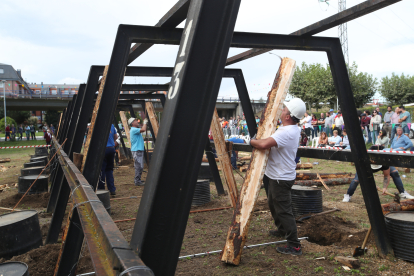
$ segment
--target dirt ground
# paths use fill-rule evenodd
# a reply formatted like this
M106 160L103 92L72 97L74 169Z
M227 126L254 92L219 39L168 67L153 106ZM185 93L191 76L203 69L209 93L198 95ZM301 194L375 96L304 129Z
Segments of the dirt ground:
M361 245L369 226L366 210L360 189L358 188L350 203L343 203L342 199L348 185L332 186L330 191L323 190L324 210L337 208L341 211L315 217L298 224L299 237L308 237L308 241L302 241L303 256L282 255L276 252L275 245L258 247L243 250L240 266L226 265L220 261L218 254L194 258L188 258L178 261L176 275L341 275L414 275L414 264L393 258L385 259L379 258L372 236L368 244L368 253L360 258L361 268L345 271L340 263L334 260L334 256L351 256L354 248ZM232 208L219 211L195 213L189 215L187 226L180 254L182 256L222 249L232 216ZM117 195L111 199L112 219L117 220L135 218L144 187L136 187L133 183L134 174L132 162L124 160L114 171L115 182ZM262 190L254 212L249 231L247 245L259 244L279 240L268 235L268 231L274 228L264 190ZM28 263L30 275L52 275L61 244L47 245L24 254L12 258L12 260L18 260ZM48 194L27 196L17 208L26 209L38 210L43 238L46 237L51 215L44 212L48 199ZM301 162L318 162L310 172L355 172L355 168L350 163L310 159L306 159ZM20 168L29 158L27 156L34 153L33 148L25 157L13 161L16 168L10 168L1 177L0 184L16 183ZM217 195L214 183L211 183L211 202L203 206L193 207L192 210L208 209L229 206L228 197ZM0 207L13 208L20 197L17 193L17 188L12 188L0 193ZM77 269L77 274L94 271L86 246L82 252L82 257ZM400 172L406 189L409 193L414 194L414 173ZM135 221L116 223L126 239L130 241ZM391 202L393 198L380 195L381 203ZM239 174L234 174L240 189L243 179ZM376 173L375 177L378 183L382 183L381 173ZM390 192L396 192L395 186L390 184ZM119 199L136 195L139 198ZM147 174L146 168L143 177L144 182ZM0 215L9 211L1 210Z

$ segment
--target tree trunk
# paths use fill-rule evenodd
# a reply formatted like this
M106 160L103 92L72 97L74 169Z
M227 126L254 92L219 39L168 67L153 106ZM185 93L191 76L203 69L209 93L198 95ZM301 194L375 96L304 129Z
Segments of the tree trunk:
M321 178L325 179L328 178L338 178L351 177L354 175L351 173L342 172L340 173L320 173ZM303 173L299 171L296 175L296 180L312 180L317 179L317 173Z
M305 163L301 164L297 164L296 166L296 169L312 169L313 167L313 165L309 163Z
M246 242L250 221L254 207L260 192L262 180L267 163L270 150L261 150L253 149L251 162L248 169L241 191L239 200L234 212L232 222L228 232L225 245L221 255L221 261L228 263L238 265L240 261L242 250ZM283 58L279 69L277 73L275 83L268 95L268 99L264 110L263 111L257 134L257 139L262 139L270 137L276 130L277 121L281 114L285 98L292 79L295 68L295 61L288 58Z
M384 204L381 205L384 215L390 212L397 211L414 211L414 199L409 199L411 200L405 200L400 202L399 204L395 202Z
M324 179L325 184L328 185L343 185L351 183L351 182L353 179L353 177L348 178L346 177L342 178L332 178ZM296 180L294 185L309 186L323 186L323 185L320 180Z

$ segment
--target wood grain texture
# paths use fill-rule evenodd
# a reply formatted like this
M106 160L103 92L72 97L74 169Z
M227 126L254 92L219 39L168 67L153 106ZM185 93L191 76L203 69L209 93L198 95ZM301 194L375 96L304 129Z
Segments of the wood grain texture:
M158 119L156 115L154 107L152 102L146 102L145 104L149 120L150 120L151 124L154 134L155 138L157 138L159 127Z
M132 146L130 139L130 131L127 121L127 117L126 119L125 113L124 111L120 111L120 115L121 121L123 125L123 127L125 131L129 145L130 145L131 148Z
M223 174L225 179L225 183L224 188L229 195L232 206L235 207L238 199L238 191L235 180L232 167L230 158L228 152L227 154L225 139L219 119L218 112L217 114L217 109L215 109L212 120L211 125L211 130L217 155L219 159L223 172Z
M99 90L95 104L92 115L91 121L84 148L83 154L85 158L83 158L81 173L83 171L87 157L88 151L90 144L91 137L93 132L96 120L97 115L99 108L106 79L107 71L108 73L108 69L109 65L105 66L99 89Z
M270 149L264 150L253 149L251 161L240 193L239 201L234 212L232 222L228 232L225 246L221 254L221 261L235 265L239 265L243 247L246 243L250 221L255 204L259 195L263 177L267 163ZM278 71L273 89L269 92L267 102L260 121L256 139L264 139L270 137L276 130L277 122L283 110L283 103L285 99L295 70L296 64L294 60L287 58L283 58L280 67Z

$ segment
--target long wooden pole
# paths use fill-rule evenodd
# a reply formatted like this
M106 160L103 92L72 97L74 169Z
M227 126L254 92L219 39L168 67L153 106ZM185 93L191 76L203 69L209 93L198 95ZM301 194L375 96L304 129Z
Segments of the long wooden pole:
M120 111L120 115L121 121L123 125L124 130L125 128L125 134L126 132L127 139L129 143L130 147L132 147L132 145L130 139L130 131L125 114L125 112L124 111ZM127 154L126 152L125 154ZM122 136L121 137L122 139Z
M220 122L219 121L219 117L216 108L214 111L213 118L211 124L211 131L213 136L215 148L222 168L224 177L225 179L225 183L224 187L228 194L230 198L231 205L234 207L236 206L238 198L238 192L229 155L226 149L225 139Z
M228 232L225 246L221 255L221 261L235 265L239 264L243 248L247 240L247 236L251 219L255 204L259 195L262 181L266 166L270 149L264 150L259 150L253 149L252 157L246 177L241 189L239 201L233 215L233 219ZM262 139L270 137L276 131L277 121L281 114L283 108L283 104L295 70L295 61L288 58L283 58L276 77L274 88L269 92L267 101L259 126L257 134L257 139Z
M148 102L148 100L145 104L145 106L147 111L148 119L150 120L151 124L154 134L155 138L157 138L159 128L159 124L157 118L154 107L152 102Z
M81 172L84 172L83 171L87 157L89 147L91 138L94 128L96 120L96 118L100 104L104 87L109 65L105 66L99 89L99 90L95 104L93 111L88 133L84 148L83 154L84 156L82 164Z

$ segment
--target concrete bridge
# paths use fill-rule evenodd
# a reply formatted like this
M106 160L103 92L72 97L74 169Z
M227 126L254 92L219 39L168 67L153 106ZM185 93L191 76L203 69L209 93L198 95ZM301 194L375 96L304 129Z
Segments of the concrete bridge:
M69 101L72 100L72 95L70 95L59 97L54 96L52 97L43 95L41 98L39 95L31 95L33 96L21 97L6 97L6 110L42 111L53 110L61 111L65 109ZM239 98L229 98L219 97L217 100L216 106L219 116L228 118L243 114ZM263 100L251 100L254 114L260 113L264 109L265 103ZM163 109L160 101L154 102L154 107L156 112L162 112ZM142 111L141 105L133 104L134 111Z

